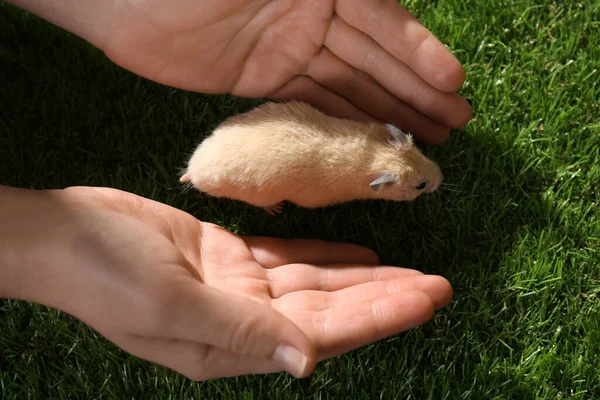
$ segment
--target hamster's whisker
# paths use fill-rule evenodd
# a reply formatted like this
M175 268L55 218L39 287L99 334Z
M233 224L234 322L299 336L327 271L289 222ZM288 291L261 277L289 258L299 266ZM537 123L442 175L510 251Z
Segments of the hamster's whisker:
M466 149L462 151L455 154L448 159L451 160L452 160L463 155L471 152L475 150L472 149Z
M447 186L461 186L463 185L453 183L445 182L441 182L439 186L441 187L444 186L444 187Z
M465 186L456 184L440 184L439 187L441 189L452 189L461 188L465 188Z
M467 191L465 190L458 190L452 187L445 186L441 186L440 184L440 189L444 189L442 190L447 191L458 193L467 193Z
M442 166L445 168L443 169L450 168L458 166L464 166L464 164L450 164Z

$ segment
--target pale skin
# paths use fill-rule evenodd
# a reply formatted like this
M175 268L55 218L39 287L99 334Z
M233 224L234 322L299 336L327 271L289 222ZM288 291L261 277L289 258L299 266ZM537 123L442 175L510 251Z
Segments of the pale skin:
M194 380L283 371L302 378L313 372L316 363L425 323L452 298L452 289L447 279L401 268L380 265L376 253L361 246L312 240L295 241L258 237L241 237L168 206L115 189L74 187L63 190L38 191L0 187L0 297L31 301L57 308L82 320L121 348L146 360L162 364ZM397 125L425 142L442 143L452 128L466 124L472 114L467 102L455 93L464 80L463 68L447 49L399 5L392 0L287 1L95 0L13 0L9 1L91 42L119 65L156 82L193 91L304 100L333 115L363 120L379 119Z

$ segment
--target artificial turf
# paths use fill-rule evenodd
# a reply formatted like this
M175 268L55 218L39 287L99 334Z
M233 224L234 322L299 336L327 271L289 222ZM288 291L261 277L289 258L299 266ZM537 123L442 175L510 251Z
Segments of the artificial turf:
M464 129L453 131L450 141L441 146L422 149L442 166L447 186L412 203L356 202L319 210L304 210L290 206L275 220L263 211L230 201L202 198L183 192L176 178L187 156L201 138L226 117L246 110L260 101L192 93L154 84L116 66L85 42L11 6L0 4L0 184L41 189L83 185L114 187L167 203L241 234L316 238L357 243L376 249L383 263L414 268L446 277L456 289L452 303L421 327L319 364L313 376L298 381L285 374L241 377L198 383L125 353L73 318L39 305L13 301L0 301L0 391L2 399L47 398L306 398L517 399L600 398L600 84L600 1L409 0L402 2L456 54L467 70L467 81L460 93L471 101L475 117Z

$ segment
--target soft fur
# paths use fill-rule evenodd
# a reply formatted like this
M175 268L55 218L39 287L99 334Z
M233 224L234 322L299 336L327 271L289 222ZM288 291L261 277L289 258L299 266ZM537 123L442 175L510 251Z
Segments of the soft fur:
M182 182L189 182L197 189L212 196L236 199L260 207L269 208L283 201L288 201L307 208L319 207L361 199L384 199L398 201L413 200L422 193L435 191L443 178L440 168L421 153L413 143L412 138L391 125L362 123L328 116L302 101L283 103L267 103L246 113L229 118L199 145L189 161L187 170L181 178ZM427 182L424 189L416 189L421 182Z

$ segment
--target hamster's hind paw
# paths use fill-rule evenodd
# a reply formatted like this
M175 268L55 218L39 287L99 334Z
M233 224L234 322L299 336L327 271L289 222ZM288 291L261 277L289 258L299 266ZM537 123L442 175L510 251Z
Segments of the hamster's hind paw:
M271 215L274 216L282 212L285 204L284 201L282 201L278 203L271 206L266 207L262 207Z

